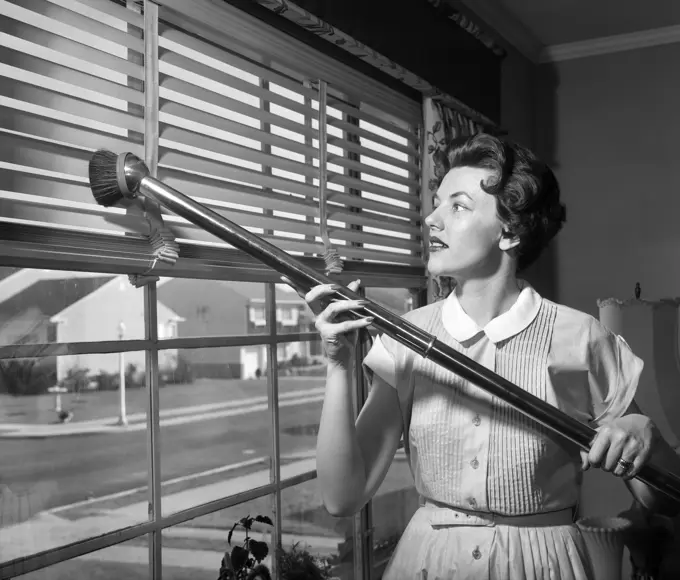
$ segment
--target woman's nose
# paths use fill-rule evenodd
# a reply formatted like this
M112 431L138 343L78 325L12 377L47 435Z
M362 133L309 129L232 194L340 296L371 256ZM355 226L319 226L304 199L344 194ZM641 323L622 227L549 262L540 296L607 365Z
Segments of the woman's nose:
M425 219L425 223L429 228L433 228L437 227L438 221L439 221L436 216L438 210L434 209Z

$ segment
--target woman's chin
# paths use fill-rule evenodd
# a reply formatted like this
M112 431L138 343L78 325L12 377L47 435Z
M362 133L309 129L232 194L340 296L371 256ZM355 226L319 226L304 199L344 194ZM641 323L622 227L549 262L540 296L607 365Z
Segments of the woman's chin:
M446 276L450 277L454 275L450 266L446 264L437 255L433 256L431 255L428 260L427 267L428 273L433 277L439 277Z

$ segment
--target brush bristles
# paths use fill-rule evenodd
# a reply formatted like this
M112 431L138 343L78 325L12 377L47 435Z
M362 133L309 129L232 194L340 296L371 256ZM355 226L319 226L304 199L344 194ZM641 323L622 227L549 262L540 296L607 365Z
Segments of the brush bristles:
M120 201L124 196L119 186L118 177L118 155L108 150L98 150L93 155L89 163L89 179L92 192L95 199L98 204L106 207L114 205Z
M344 265L343 261L338 251L334 248L330 248L325 251L323 256L326 268L327 274L338 274L343 271Z

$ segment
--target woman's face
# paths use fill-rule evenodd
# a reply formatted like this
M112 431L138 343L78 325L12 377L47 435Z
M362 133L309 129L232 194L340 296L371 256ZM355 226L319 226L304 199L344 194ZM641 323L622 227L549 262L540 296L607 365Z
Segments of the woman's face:
M504 227L497 214L496 200L494 196L483 191L480 186L481 182L487 183L494 175L490 170L470 167L457 167L448 172L444 178L435 196L433 212L426 218L425 223L429 227L430 239L428 269L433 276L449 276L460 280L478 277L487 277L497 271L502 262L504 253L519 243L510 237L503 235Z

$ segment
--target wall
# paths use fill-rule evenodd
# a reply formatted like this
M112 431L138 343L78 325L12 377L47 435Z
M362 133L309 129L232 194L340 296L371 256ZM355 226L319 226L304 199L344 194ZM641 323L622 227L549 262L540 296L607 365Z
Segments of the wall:
M652 298L680 295L680 269L677 265L680 246L680 196L674 171L679 153L677 137L680 126L680 77L672 73L680 56L680 43L564 62L541 68L537 137L541 146L553 154L567 209L567 223L556 245L557 299L570 306L597 315L596 299L611 296L623 298L632 297L635 283L640 281L643 297Z
M536 117L537 97L536 88L538 67L513 48L507 48L508 54L503 63L501 77L501 125L508 133L508 137L544 156L545 152L538 147L536 131ZM555 270L554 248L550 247L526 272L521 273L521 277L529 281L540 294L550 299L555 299L556 294L557 276ZM550 162L550 154L546 155Z
M680 77L673 72L680 57L680 43L569 61L540 67L536 88L536 143L538 150L553 161L567 208L567 223L554 248L555 290L556 300L598 317L597 299L612 296L626 299L633 296L635 283L640 281L643 297L651 299L680 295L680 269L677 265L680 252L680 229L676 226L680 213L680 194L674 171L678 154L677 135L680 128ZM585 474L580 510L581 516L614 515L630 507L632 500L623 483L600 470L592 469ZM629 574L630 564L624 556L624 574Z
M537 66L513 48L507 48L508 53L502 63L501 76L501 111L500 124L507 131L509 137L528 147L534 147L534 107L535 95L534 88Z
M119 339L119 325L122 321L125 326L123 340L136 340L143 339L145 335L144 302L144 291L132 286L125 275L114 279L68 308L59 314L62 321L57 327L57 342L65 342L114 341ZM99 372L114 373L119 372L119 354L96 354L61 356L57 358L58 379L64 379L72 368L87 368L93 376ZM145 368L145 354L143 350L124 353L124 365L133 364L142 372ZM172 349L159 351L159 365L161 369L174 368L178 350ZM158 320L161 324L175 317L175 313L159 302L158 307Z

